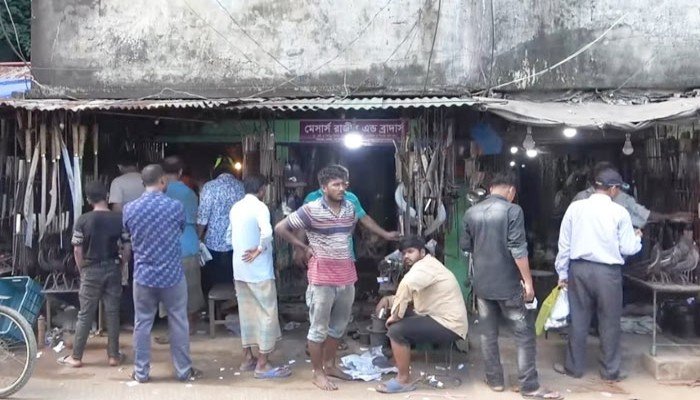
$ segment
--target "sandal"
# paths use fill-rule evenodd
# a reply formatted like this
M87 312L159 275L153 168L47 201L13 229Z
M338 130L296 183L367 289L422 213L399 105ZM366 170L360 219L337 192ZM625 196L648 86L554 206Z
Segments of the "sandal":
M60 365L69 367L74 368L78 368L82 367L82 363L81 361L78 365L70 363L68 360L73 357L71 356L73 355L67 355L57 359L57 363ZM74 360L77 361L79 360Z
M241 365L238 369L242 372L246 372L253 371L255 370L257 365L258 359L254 357L243 363Z
M203 372L200 370L193 367L191 367L184 377L178 378L179 380L183 382L194 381L201 379L203 376Z
M130 376L131 380L135 381L141 384L147 383L150 381L150 377L147 376L146 378L140 379L137 377L135 371L130 374Z
M570 372L564 365L559 363L555 363L554 365L553 363L553 370L558 373L564 375L574 378L579 378L582 376L578 376Z
M603 376L603 374L601 374L601 378L604 382L609 383L618 383L622 381L627 379L627 374L623 373L624 372L619 372L616 376L612 378Z
M123 353L119 353L118 357L109 357L108 362L109 366L114 367L122 365L126 358L126 355Z
M488 382L489 381L484 380L484 383L493 391L498 393L506 391L505 390L505 386L503 385L493 385Z
M400 393L404 393L416 390L416 384L408 384L404 385L399 382L394 378L393 378L388 381L377 386L376 391L380 393L391 394Z
M254 373L254 379L266 379L287 378L293 373L287 368L283 366L281 367L276 367L269 370L260 372L256 371Z
M157 336L155 337L154 338L154 342L160 345L167 345L171 342L169 342L169 337L167 336Z
M532 399L560 400L564 398L560 393L546 389L541 388L535 391L527 393L523 392L521 394L523 398Z

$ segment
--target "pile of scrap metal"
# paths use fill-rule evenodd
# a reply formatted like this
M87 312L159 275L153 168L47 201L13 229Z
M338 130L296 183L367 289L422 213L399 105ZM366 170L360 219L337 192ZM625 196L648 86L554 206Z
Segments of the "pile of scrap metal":
M400 214L399 221L400 229L405 235L418 233L425 237L439 233L444 226L451 226L452 224L445 224L448 219L446 203L449 199L456 198L456 188L454 184L454 154L453 150L454 136L453 121L446 119L442 111L432 111L425 114L411 134L404 138L402 144L396 144L396 177L398 184L395 194L395 200Z
M673 284L693 284L698 282L698 277L697 270L700 259L700 250L697 245L693 240L693 233L691 229L686 229L673 247L663 250L658 242L652 247L649 258L643 261L631 264L628 269L628 273L651 282L655 282Z

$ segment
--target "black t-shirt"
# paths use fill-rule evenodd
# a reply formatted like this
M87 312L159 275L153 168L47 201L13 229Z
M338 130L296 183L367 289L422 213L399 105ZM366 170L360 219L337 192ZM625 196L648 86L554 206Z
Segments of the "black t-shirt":
M119 242L124 237L122 223L122 214L118 212L106 211L92 211L80 216L75 226L72 241L73 246L82 246L83 250L83 255L86 263L93 263L103 261L116 260L119 256Z

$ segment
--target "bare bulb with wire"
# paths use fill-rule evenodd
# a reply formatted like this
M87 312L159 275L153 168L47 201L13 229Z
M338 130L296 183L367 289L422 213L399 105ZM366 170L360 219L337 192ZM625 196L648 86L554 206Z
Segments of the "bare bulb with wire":
M634 149L630 139L631 135L628 133L626 135L626 139L623 146L622 151L623 154L628 156L633 154L634 153Z

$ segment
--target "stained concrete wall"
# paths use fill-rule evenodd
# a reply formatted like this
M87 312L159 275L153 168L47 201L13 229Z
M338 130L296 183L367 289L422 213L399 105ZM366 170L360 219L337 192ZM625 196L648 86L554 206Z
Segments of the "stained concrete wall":
M45 0L33 2L33 70L36 80L59 93L82 97L138 97L155 94L167 97L204 96L238 96L460 93L494 86L527 76L560 61L605 32L621 15L625 18L585 53L551 72L504 87L503 90L553 90L607 88L666 88L677 89L700 86L700 66L694 59L700 52L700 2L693 0L165 0L134 1L110 0Z

